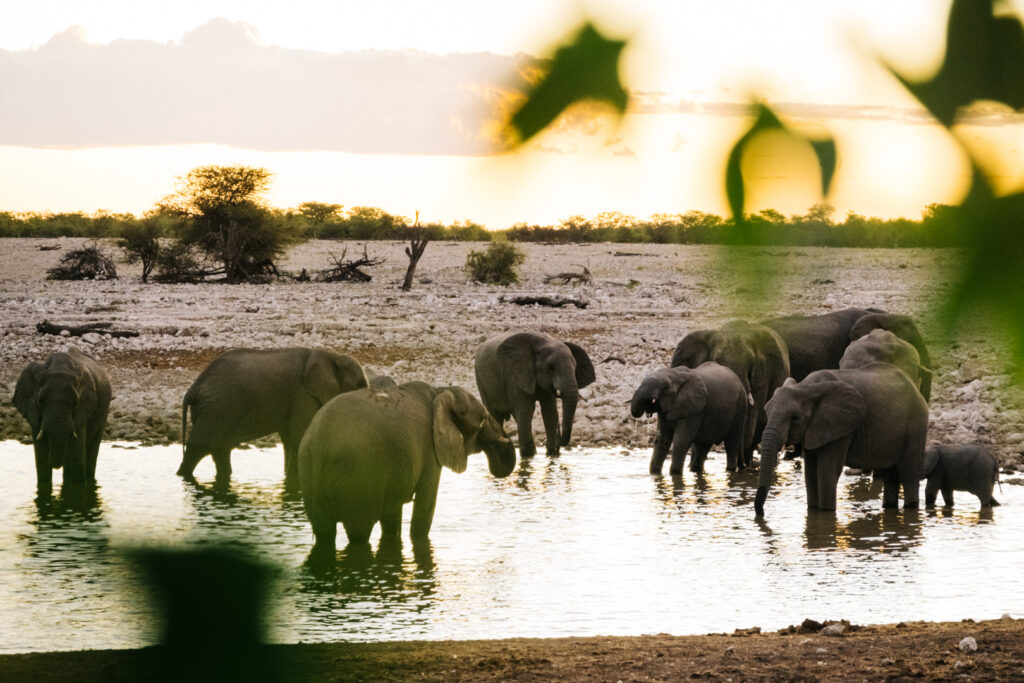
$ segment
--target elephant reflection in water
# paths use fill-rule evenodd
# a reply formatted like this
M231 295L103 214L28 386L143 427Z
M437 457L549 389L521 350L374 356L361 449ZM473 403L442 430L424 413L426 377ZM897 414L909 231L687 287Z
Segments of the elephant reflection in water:
M73 596L83 585L107 582L109 574L105 569L117 560L117 554L110 546L109 525L104 515L103 503L95 487L70 486L64 485L57 496L41 496L35 500L36 518L30 521L35 531L19 535L19 542L25 545L22 554L24 559L17 562L19 573L40 578L35 584L36 590L46 593L46 582L57 581L53 595L59 595L62 600L68 598L68 585Z
M805 541L807 549L820 549L837 548L883 552L908 552L922 543L922 514L916 509L905 510L901 513L893 508L857 516L846 522L840 522L833 511L808 510L805 525Z

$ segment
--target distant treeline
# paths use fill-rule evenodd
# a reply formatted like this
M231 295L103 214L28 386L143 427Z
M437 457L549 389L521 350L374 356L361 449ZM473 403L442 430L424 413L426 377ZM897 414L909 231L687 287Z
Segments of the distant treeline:
M851 212L841 222L833 219L834 209L826 204L817 204L805 214L786 217L771 208L748 217L754 242L766 245L897 248L902 247L947 247L967 244L958 228L957 207L939 204L926 206L920 220L871 218ZM431 240L488 241L496 238L522 242L576 243L583 242L704 244L729 244L733 222L711 213L692 211L679 214L657 214L643 220L616 212L598 214L593 219L574 215L555 225L516 224L504 230L492 230L468 220L449 225L430 223L421 225ZM295 209L271 211L282 230L301 239L407 240L413 221L372 207L355 207L346 210L338 205L308 202ZM80 213L45 214L0 212L0 237L119 237L127 226L137 225L141 221L158 222L167 236L174 236L177 218L152 212L141 219L133 215L102 212L91 215Z

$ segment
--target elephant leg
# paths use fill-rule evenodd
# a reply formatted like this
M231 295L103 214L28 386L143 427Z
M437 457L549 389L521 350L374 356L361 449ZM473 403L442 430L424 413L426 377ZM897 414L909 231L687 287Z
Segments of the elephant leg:
M86 460L86 438L81 435L76 437L72 437L69 446L69 453L71 456L64 466L64 479L65 483L82 484L86 482L87 465Z
M819 499L818 458L817 453L813 454L805 453L803 471L804 469L805 486L807 501L807 505L809 509L818 507Z
M380 521L382 532L382 543L384 537L400 537L401 530L402 510L402 505L396 507L388 508L382 516Z
M928 477L925 490L926 507L930 508L934 507L939 489L939 482L937 477Z
M517 425L518 437L521 458L532 458L536 452L536 448L532 433L532 423L535 406L533 399L523 402L515 408L514 418Z
M87 480L91 482L95 482L95 474L98 457L98 452L102 437L102 428L89 436L86 445L86 472Z
M882 471L881 475L883 479L883 509L893 509L898 508L900 483L899 474L896 467L891 467ZM934 503L934 494L931 501Z
M727 462L727 471L731 472L744 467L743 455L742 431L745 418L745 411L737 415L729 432L724 440Z
M296 439L290 430L286 430L278 433L282 442L284 453L284 468L286 484L297 484L299 479L298 464L298 448L301 438Z
M34 441L34 449L37 479L37 489L39 493L49 494L52 489L52 469L49 464L48 451L44 444L39 441Z
M333 553L336 549L337 521L332 520L331 521L319 520L315 521L311 520L314 537L314 552L328 552Z
M371 520L350 520L342 522L350 545L357 545L368 544L371 533L376 522ZM316 534L316 528L313 533Z
M823 510L835 510L838 482L843 470L850 439L844 438L820 448L817 455L818 463L817 467L818 483L818 507Z
M953 490L951 487L945 486L941 488L941 491L945 507L953 507L954 503Z
M561 443L561 437L557 404L556 400L554 396L549 395L539 398L540 408L546 436L546 452L548 456L558 456Z
M919 508L920 480L920 472L924 459L926 436L926 430L922 429L918 432L908 433L906 446L895 468L903 488L904 509L915 509ZM951 492L949 498L950 502L952 498Z
M186 478L192 478L196 466L209 451L200 448L191 444L185 444L182 461L177 471L177 475Z
M690 466L690 470L695 473L704 473L704 465L711 447L711 443L693 443Z
M681 475L686 455L693 444L700 421L700 416L676 422L671 448L672 458L670 468L670 475Z
M231 453L231 448L219 447L212 451L212 457L214 461L216 470L216 479L221 481L229 479L232 472L230 457Z
M649 469L650 474L661 474L664 461L670 450L674 431L673 425L664 421L659 416L658 423L658 429L652 453Z
M440 477L440 467L435 465L434 467L425 467L417 484L414 494L410 533L412 538L419 539L427 537L431 527L435 508Z

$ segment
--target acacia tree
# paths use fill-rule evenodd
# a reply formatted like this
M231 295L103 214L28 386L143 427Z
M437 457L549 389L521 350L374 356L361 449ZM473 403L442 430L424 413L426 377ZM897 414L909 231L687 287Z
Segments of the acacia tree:
M220 264L226 282L235 283L277 273L275 261L296 237L286 224L282 223L266 205L265 195L270 185L270 172L264 168L241 166L211 166L194 168L181 181L177 192L162 201L158 209L179 216L182 220L180 235L183 244L196 247L210 259Z

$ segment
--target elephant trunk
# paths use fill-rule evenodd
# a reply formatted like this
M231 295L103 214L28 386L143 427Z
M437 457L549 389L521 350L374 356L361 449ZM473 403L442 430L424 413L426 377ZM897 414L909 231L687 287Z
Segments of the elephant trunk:
M477 442L483 450L487 458L490 472L496 478L504 478L511 474L516 464L516 449L501 427L493 418L488 417L477 438Z
M561 396L562 404L562 419L561 442L558 446L568 447L571 439L572 428L578 400L578 392L574 386L569 390L563 391Z
M759 478L759 484L755 499L755 512L759 517L764 515L764 503L767 497L769 489L773 481L779 453L784 443L785 438L777 423L770 420L763 432L760 449L761 454Z
M639 418L646 413L649 415L657 410L657 405L656 401L665 382L657 382L651 378L646 378L641 383L640 387L634 392L630 406L631 413L634 418Z

